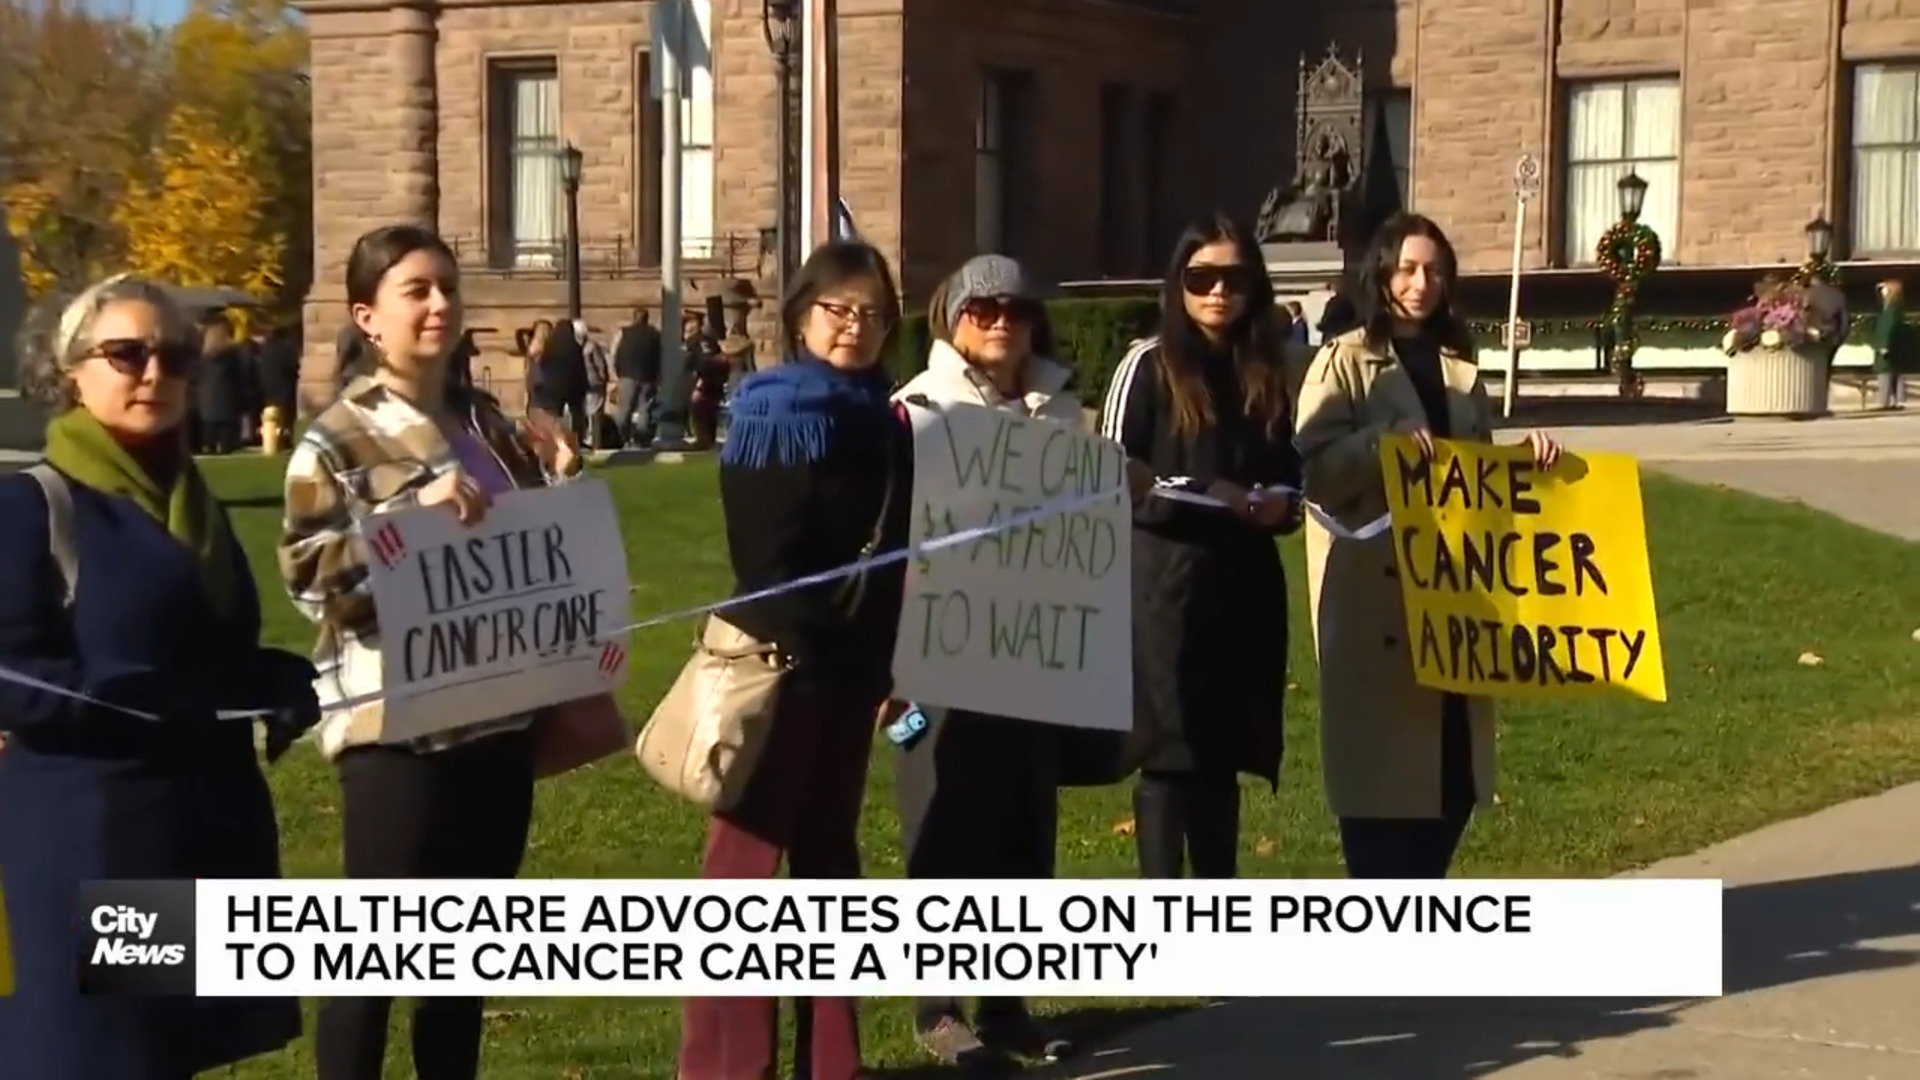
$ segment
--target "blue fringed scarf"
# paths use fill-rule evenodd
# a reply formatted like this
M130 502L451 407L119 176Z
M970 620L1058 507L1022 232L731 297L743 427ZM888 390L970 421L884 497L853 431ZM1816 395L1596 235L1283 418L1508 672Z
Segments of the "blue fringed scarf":
M880 367L858 372L845 371L809 355L800 354L777 366L758 371L741 382L732 398L728 433L720 455L722 464L755 468L771 465L795 465L819 462L827 455L837 428L845 422L864 423L890 420L889 386Z

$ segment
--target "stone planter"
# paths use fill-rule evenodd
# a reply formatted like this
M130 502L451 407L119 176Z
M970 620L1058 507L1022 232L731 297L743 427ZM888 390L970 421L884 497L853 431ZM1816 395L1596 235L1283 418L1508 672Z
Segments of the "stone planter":
M1829 412L1829 393L1826 363L1822 354L1812 350L1756 347L1730 357L1727 364L1726 405L1728 415L1801 418L1823 416Z

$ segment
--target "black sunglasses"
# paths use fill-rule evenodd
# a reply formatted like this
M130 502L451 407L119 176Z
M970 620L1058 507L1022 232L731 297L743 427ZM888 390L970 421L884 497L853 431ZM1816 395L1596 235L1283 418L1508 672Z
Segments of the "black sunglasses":
M981 297L969 300L962 306L962 312L980 327L992 327L1004 318L1009 326L1030 325L1039 319L1043 308L1038 302L1027 299L1011 297Z
M136 378L144 375L150 360L157 361L163 376L178 377L185 375L199 358L198 350L187 344L175 342L150 342L138 339L112 339L97 343L89 355L103 359L122 375Z
M1182 272L1182 285L1185 292L1195 296L1204 296L1213 292L1215 288L1223 285L1229 295L1244 295L1252 291L1253 281L1252 273L1246 266L1239 264L1226 265L1194 265L1186 267Z

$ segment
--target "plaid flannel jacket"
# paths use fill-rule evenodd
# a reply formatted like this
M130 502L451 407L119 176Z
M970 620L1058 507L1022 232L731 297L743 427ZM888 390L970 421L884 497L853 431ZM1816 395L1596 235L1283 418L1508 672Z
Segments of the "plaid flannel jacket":
M324 714L317 731L322 751L330 760L349 747L383 742L384 707L379 700L341 708L340 703L383 690L382 659L366 546L358 525L366 516L417 504L421 490L443 474L460 467L455 450L431 418L372 378L362 377L349 384L338 400L315 419L294 448L285 479L283 532L277 554L278 567L291 601L319 627L313 658L319 674L315 685ZM527 442L490 396L473 389L458 394L454 404L466 413L468 429L482 437L518 488L537 487L566 479L549 475ZM533 715L521 714L436 734L410 743L424 751L440 750L489 734L528 726Z

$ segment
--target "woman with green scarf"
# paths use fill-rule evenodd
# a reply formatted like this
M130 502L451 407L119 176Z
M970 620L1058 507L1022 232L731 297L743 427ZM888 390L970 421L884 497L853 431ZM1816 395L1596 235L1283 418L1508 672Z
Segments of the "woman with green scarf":
M179 1080L283 1047L300 1035L297 1001L81 996L81 882L103 879L273 878L279 876L277 823L250 722L219 718L226 711L265 710L270 757L319 716L306 658L260 647L260 605L245 554L184 445L189 373L199 354L190 325L161 286L121 276L88 288L26 350L29 386L52 410L44 469L0 477L0 729L9 740L0 756L0 877L14 952L16 991L0 1001L0 1052L7 1075L46 1080Z

